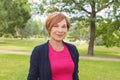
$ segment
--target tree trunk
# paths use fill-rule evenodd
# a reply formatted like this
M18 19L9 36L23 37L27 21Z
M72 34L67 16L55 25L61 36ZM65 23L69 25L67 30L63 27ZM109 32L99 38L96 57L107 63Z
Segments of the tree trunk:
M95 2L93 1L91 5L92 10L91 17L92 19L90 25L90 38L88 50L88 56L93 56L94 54L94 46L95 32L95 21L96 17L95 6Z
M21 40L23 40L23 34L21 34Z
M20 39L23 40L23 34L22 29L21 27L19 32L20 36Z
M90 38L88 50L88 54L89 56L93 56L94 52L94 43L95 31L95 22L91 22L90 31Z

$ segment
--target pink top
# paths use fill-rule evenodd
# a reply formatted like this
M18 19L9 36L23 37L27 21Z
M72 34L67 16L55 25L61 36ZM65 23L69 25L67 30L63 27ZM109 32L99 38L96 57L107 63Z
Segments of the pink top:
M55 51L49 44L49 55L51 67L52 76L52 80L73 80L72 76L74 71L74 64L72 58L68 49L67 50L67 46L64 46L64 50L57 52L59 51Z

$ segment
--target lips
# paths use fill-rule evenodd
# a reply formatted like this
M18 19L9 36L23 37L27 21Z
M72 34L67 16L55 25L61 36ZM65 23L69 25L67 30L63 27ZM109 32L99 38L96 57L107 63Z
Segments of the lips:
M63 34L55 34L59 37L63 37L65 35Z

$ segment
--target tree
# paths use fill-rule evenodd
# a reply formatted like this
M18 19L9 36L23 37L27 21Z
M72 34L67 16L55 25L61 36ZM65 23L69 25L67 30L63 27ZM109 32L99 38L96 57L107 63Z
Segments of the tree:
M22 29L22 33L23 37L27 38L35 36L39 34L40 33L40 29L41 25L36 22L38 21L33 21L31 18L26 25L24 29ZM40 23L40 22L39 21L39 23Z
M17 29L23 29L25 26L27 22L30 18L31 16L30 11L30 7L27 0L5 0L1 1L2 3L2 8L3 12L7 13L3 16L2 15L2 19L0 21L3 23L5 24L1 26L4 28L2 30L3 33L10 33L13 37L16 33ZM21 37L22 39L22 36Z
M120 47L120 16L115 15L117 16L115 18L114 19L112 15L112 18L103 19L105 20L98 23L100 24L98 25L99 27L97 29L96 37L101 37L103 41L103 44L107 46L106 47L116 46Z
M63 12L61 11L65 12L75 19L79 21L82 19L85 19L89 21L90 23L90 38L88 50L88 54L89 56L93 56L94 52L93 54L94 50L94 46L95 34L96 26L97 16L98 18L97 13L105 9L106 8L111 7L115 8L114 5L119 4L120 1L118 0L62 0L64 1L58 0L54 0L46 2L43 0L44 3L48 5L49 5L46 10L49 12L59 11ZM41 6L40 5L40 9L43 10L45 9L41 8ZM119 5L115 6L118 7L118 6ZM73 16L74 15L76 16Z
M69 37L72 38L74 39L72 40L84 40L88 41L89 39L89 28L88 30L89 23L88 22L83 20L84 21L73 23L69 31Z
M11 1L12 0L8 0L7 2L4 0L0 0L0 36L2 36L3 35L6 28L8 27L7 22L5 19L7 18L7 14L8 14L6 9L9 5L10 7ZM4 4L7 3L7 5ZM8 3L9 3L9 4L8 5Z

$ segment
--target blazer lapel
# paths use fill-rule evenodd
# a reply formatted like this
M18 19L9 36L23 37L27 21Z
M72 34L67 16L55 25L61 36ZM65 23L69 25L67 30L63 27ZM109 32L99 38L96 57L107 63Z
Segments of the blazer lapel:
M44 76L46 76L45 79L46 80L52 80L51 65L50 67L50 64L49 55L48 42L45 44L44 51L44 58L45 64L44 62L45 66L44 64L44 72L45 70L44 74L45 72Z

